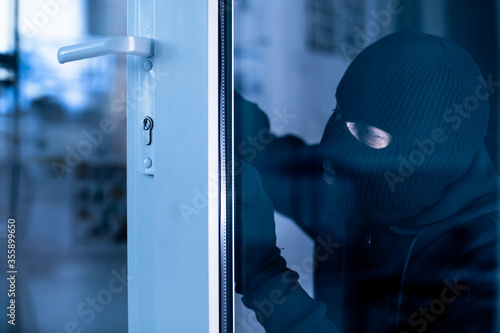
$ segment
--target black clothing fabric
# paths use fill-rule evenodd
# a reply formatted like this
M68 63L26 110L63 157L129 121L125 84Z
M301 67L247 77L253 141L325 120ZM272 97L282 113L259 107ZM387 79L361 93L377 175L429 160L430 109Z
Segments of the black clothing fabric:
M489 114L487 87L481 83L481 73L471 57L458 45L439 37L404 30L385 37L368 47L352 62L337 88L337 108L327 124L320 145L309 147L296 137L275 138L270 132L268 119L256 105L247 102L237 95L235 100L237 152L243 160L254 165L259 171L259 191L254 191L253 200L259 202L260 183L273 200L275 208L295 220L315 241L315 299L309 297L300 286L297 274L286 268L272 242L240 249L257 257L252 262L277 262L276 267L262 269L252 268L254 284L242 293L244 305L254 310L267 332L456 332L497 332L499 274L498 267L499 210L497 194L500 183L483 143ZM376 141L381 130L392 139L388 145L377 148L367 146L351 130L361 124ZM272 212L245 213L245 226L260 225L260 231L269 230L259 223L272 220ZM265 138L266 145L256 144L255 137ZM275 239L271 229L262 239ZM273 259L264 260L270 252ZM255 207L270 207L256 203Z
M342 322L339 326L346 332L497 332L498 272L498 217L497 192L498 180L484 147L476 155L471 167L464 176L448 187L442 199L413 218L394 226L354 221L345 224L346 228L339 255L327 263L319 263L316 275L317 298L327 304L330 317ZM329 295L333 287L327 276L337 276L339 270L344 272L339 287L342 291L341 312L337 314L339 306L323 295ZM451 296L449 289L458 290Z
M268 332L350 332L496 332L498 328L498 258L499 210L497 192L499 181L488 155L482 146L475 155L472 164L465 174L446 188L445 193L435 204L422 210L415 216L395 225L386 225L358 220L350 220L340 215L329 205L330 186L324 180L321 150L319 146L307 146L297 138L290 137L276 138L252 161L260 171L266 191L270 194L277 209L290 217L315 240L315 299L310 298L297 282L296 274L290 271L277 275L243 298L245 305L254 310ZM237 95L235 105L243 122L249 116L262 121L252 124L258 128L266 127L265 116L256 105L248 102ZM250 135L247 128L239 131L242 139Z

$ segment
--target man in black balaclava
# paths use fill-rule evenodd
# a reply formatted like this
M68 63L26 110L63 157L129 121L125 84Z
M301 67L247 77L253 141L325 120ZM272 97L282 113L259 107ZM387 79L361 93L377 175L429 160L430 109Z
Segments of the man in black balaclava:
M254 158L246 164L243 150L238 150L243 161L238 201L237 242L241 255L238 259L237 291L243 294L243 303L254 311L268 332L497 332L498 273L497 267L498 213L497 191L499 182L483 143L488 120L488 90L475 63L461 47L443 38L405 30L388 36L366 48L348 68L337 89L337 106L327 125L319 146L308 147L295 137L275 138ZM294 219L315 241L315 299L308 296L297 281L299 275L288 268L277 247L274 229L273 204L275 208ZM236 96L236 123L240 125L237 139L243 142L256 131L269 129L269 122L256 106Z

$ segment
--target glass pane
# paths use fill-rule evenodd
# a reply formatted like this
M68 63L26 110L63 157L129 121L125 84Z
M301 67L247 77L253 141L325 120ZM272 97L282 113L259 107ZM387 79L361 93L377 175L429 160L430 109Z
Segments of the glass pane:
M15 66L6 66L0 53L0 181L3 190L0 194L0 243L6 252L6 235L8 218L14 218L16 227L16 296L7 296L7 256L1 255L0 304L5 310L9 301L16 299L16 327L4 320L0 321L0 332L10 332L11 327L20 332L123 332L127 332L126 177L125 117L126 83L126 58L110 56L62 65L58 63L56 55L59 47L117 34L126 35L126 1L52 1L20 0L18 26L19 48L16 52ZM11 33L3 28L6 5L13 6L15 1L0 1L0 52L4 41L12 39ZM2 80L2 70L11 71L17 80ZM9 14L8 21L13 23L14 14Z
M444 331L495 331L497 319L498 229L498 65L499 25L496 2L491 0L476 4L435 1L340 0L268 1L234 1L234 143L227 134L225 143L234 145L233 167L235 267L234 326L236 332L389 332Z

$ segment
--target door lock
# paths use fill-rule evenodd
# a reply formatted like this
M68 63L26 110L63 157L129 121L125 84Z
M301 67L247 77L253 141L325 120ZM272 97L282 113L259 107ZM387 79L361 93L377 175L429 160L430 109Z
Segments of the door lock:
M152 135L153 121L151 117L147 116L145 116L142 121L142 124L141 124L143 131L143 141L145 145L150 145L152 141Z

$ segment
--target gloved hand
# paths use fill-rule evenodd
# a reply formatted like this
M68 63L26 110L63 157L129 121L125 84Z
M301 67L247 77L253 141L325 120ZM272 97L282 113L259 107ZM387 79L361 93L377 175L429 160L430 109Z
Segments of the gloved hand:
M235 176L236 186L236 220L235 224L236 266L236 291L244 295L275 275L286 270L286 263L279 250L276 246L276 240L273 204L270 197L265 191L259 174L255 168L246 162L242 162L240 172Z
M236 255L235 262L236 292L243 295L242 302L250 309L254 311L258 320L269 333L287 332L294 333L300 332L331 333L339 333L336 327L326 316L326 305L313 299L303 290L298 282L298 274L286 268L286 262L276 245L276 240L273 204L269 196L264 190L260 176L256 169L248 163L242 162L240 172L235 172L236 189L236 214L235 229ZM276 295L280 295L277 302Z

